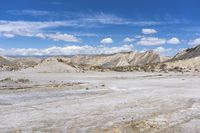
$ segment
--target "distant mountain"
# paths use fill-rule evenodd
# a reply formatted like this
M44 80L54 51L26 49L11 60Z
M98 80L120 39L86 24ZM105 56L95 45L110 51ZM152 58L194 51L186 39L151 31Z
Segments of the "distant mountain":
M141 66L147 64L157 63L165 61L169 59L170 58L163 57L158 54L160 53L157 53L152 50L141 53L136 51L130 52L123 52L114 54L106 55L84 55L64 56L57 56L45 58L26 57L18 57L12 58L14 57L8 57L10 58L6 59L2 57L0 61L0 63L6 63L15 64L13 65L9 65L8 69L13 70L17 70L27 68L31 68L29 69L33 71L44 72L51 72L49 71L56 72L75 72L80 71L83 69L90 70L91 67L110 68L114 67L135 66Z
M192 48L189 48L185 50L180 52L175 56L174 57L172 60L181 60L193 58L199 56L200 56L200 45L197 46Z

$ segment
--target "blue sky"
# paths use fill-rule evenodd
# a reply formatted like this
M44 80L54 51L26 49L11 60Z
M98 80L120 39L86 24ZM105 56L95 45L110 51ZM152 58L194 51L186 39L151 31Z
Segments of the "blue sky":
M151 49L161 53L163 55L173 55L182 49L194 46L200 43L200 19L199 15L200 11L200 1L196 0L1 0L0 9L0 54L7 55L34 55L85 54L99 54L103 53L107 54L134 50L142 52Z

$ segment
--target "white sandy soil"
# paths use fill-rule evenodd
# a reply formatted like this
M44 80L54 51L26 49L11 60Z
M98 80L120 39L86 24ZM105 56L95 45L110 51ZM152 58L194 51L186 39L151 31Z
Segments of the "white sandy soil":
M168 73L164 74L154 73L129 73L107 72L102 73L98 72L79 73L36 73L2 72L0 74L0 80L10 77L14 80L22 78L29 79L31 83L15 83L10 81L0 82L0 132L3 133L34 133L41 133L46 132L55 133L67 133L106 132L138 133L142 132L146 133L148 132L153 133L157 132L170 133L200 133L200 73L186 73L182 74L176 73Z

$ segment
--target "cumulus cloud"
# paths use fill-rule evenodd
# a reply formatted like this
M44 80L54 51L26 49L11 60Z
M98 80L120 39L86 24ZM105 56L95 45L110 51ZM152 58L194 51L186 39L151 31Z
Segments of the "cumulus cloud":
M142 29L142 33L145 34L154 34L158 32L154 29Z
M166 39L154 37L144 37L140 39L137 43L138 45L147 46L157 46L162 45L166 43Z
M68 34L62 34L58 32L59 33L51 34L47 34L39 33L34 36L44 39L47 39L57 41L73 42L80 42L80 39L79 39L72 35Z
M168 40L167 41L168 44L180 44L180 40L178 38L174 37Z
M180 42L181 42L178 38L174 37L168 40L164 38L150 37L141 37L139 41L137 43L138 45L147 46L157 46L165 44L180 44Z
M1 36L8 38L12 38L16 36L15 35L10 33L0 33L0 37Z
M38 22L20 21L13 21L15 22L9 21L0 21L0 36L6 37L8 38L12 38L16 36L31 37L37 37L39 38L52 40L57 41L75 42L79 42L81 40L72 35L67 34L55 33L46 33L45 29L49 28L62 26L66 26L67 25L63 22L42 22Z
M153 50L159 53L164 56L171 56L176 54L179 50L178 49L168 48L160 47L158 47Z
M9 49L1 49L0 47L0 54L3 55L68 55L85 54L89 54L87 55L94 54L111 54L121 52L129 52L134 50L134 46L132 45L125 45L118 47L111 47L101 46L95 47L87 45L81 46L71 45L73 46L59 47L52 47L44 49L34 49L30 48L26 49L15 48Z
M162 53L168 52L174 50L172 48L168 48L158 47L155 49L153 49L157 52Z
M105 44L109 44L113 43L113 42L112 38L105 38L101 40L100 43Z
M127 37L123 40L125 43L129 43L134 41L136 39Z
M188 44L194 46L200 45L200 38L195 38L197 39L191 40L189 41Z
M178 52L183 50L181 49L167 48L165 48L160 46L158 47L153 49L153 51L154 51L158 53L163 56L173 56ZM151 50L149 49L144 49L141 51L139 52L146 52L147 50Z

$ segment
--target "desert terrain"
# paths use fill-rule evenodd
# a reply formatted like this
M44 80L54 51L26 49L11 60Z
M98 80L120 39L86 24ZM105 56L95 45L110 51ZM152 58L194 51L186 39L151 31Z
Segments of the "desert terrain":
M200 133L200 0L0 0L0 133Z
M0 61L0 125L0 132L5 133L37 133L49 132L53 133L57 132L68 133L146 133L200 133L200 75L199 71L200 44L199 46L185 50L170 58L163 57L153 51L148 51L143 53L131 52L108 55L77 55L69 57L63 56L58 56L43 58L27 57L29 58L18 58L1 56Z
M0 75L0 123L0 132L19 133L24 132L28 133L35 132L84 132L127 133L131 132L136 133L142 132L183 133L198 133L200 130L200 81L200 73L176 73L172 72L168 73L121 72L98 72L76 73L42 73L10 72L1 72Z

